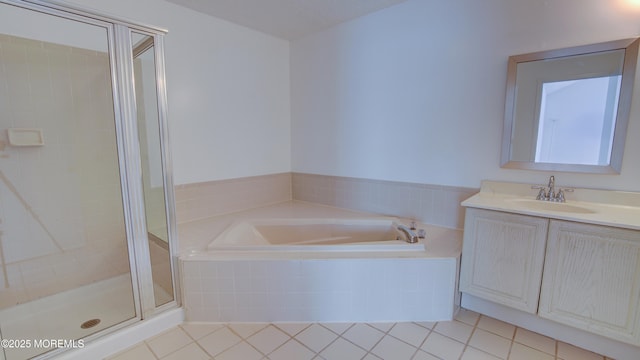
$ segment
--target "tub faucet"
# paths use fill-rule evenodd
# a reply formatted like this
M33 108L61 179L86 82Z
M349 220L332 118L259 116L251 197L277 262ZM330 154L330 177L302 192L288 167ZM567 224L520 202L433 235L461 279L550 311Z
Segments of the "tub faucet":
M418 242L419 236L412 230L408 227L404 225L400 225L396 228L404 234L408 243L414 243Z

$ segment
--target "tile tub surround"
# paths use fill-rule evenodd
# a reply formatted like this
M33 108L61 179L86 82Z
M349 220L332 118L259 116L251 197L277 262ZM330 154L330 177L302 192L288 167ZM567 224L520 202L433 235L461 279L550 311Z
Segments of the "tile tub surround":
M304 321L433 321L452 319L456 292L457 258L344 258L309 259L279 258L262 260L256 259L225 259L223 254L220 258L201 261L182 261L184 295L183 299L187 321L241 322Z
M434 359L478 360L485 359L534 360L608 360L601 356L473 312L462 310L456 316L455 320L446 322L350 323L184 323L112 356L107 360L210 359L254 360L263 359L303 360L307 359L330 360L359 359L373 360Z
M480 189L354 178L298 173L282 173L275 174L181 185L176 186L177 223L183 223L292 200L298 200L355 210L414 219L428 224L459 229L463 228L464 211L459 203L476 193Z
M464 209L459 205L462 201L477 193L478 189L414 183L330 176L300 173L292 173L292 185L293 199L356 210L414 219L421 222L449 228L462 229L464 220Z
M175 186L176 210L177 223L183 223L236 212L291 200L291 173L265 175L182 185Z
M452 318L456 294L455 290L461 243L461 231L425 225L427 232L427 247L431 251L419 252L347 252L259 252L225 251L210 252L206 250L207 244L235 220L257 218L356 218L379 217L370 214L303 202L294 201L185 224L180 228L182 242L181 266L183 299L187 319L191 321L344 321L348 319L355 321L379 321L440 320Z

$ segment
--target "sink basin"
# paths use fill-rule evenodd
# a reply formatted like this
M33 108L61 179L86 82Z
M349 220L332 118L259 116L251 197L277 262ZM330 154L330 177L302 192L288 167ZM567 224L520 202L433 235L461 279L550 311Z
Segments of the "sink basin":
M517 206L522 208L536 211L551 211L569 213L577 213L584 214L595 213L595 211L591 209L585 207L564 203L545 201L530 199L508 199L507 201L512 203Z

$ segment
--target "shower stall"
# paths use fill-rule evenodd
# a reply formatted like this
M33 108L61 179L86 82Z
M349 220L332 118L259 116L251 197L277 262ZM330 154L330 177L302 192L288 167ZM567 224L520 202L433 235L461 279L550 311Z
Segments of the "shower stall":
M69 349L82 347L92 340L177 306L173 253L176 247L171 173L167 139L163 46L163 30L56 4L33 0L0 0L0 335L2 339L1 359L10 360L51 357Z

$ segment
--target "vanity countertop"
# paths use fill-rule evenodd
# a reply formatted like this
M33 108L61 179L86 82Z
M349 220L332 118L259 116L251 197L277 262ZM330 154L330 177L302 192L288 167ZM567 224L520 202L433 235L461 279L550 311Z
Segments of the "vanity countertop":
M537 192L531 189L532 184L512 183L489 181L483 181L480 192L462 202L462 206L521 214L556 219L631 229L640 230L640 193L618 191L575 188L573 192L566 194L566 203L560 203L544 201L535 199Z

